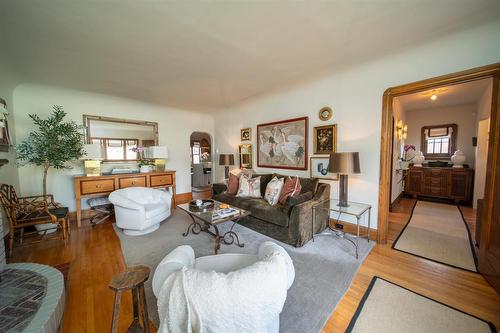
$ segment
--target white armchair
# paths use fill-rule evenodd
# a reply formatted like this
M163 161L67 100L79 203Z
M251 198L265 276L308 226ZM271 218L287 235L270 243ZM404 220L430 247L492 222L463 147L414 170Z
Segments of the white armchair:
M144 187L130 187L124 189L116 190L109 195L109 201L114 205L115 211L116 225L123 230L125 234L134 236L146 234L154 231L159 228L161 222L171 215L171 204L172 194L167 191Z
M154 295L158 298L165 282L169 276L185 267L207 272L213 271L225 274L238 271L243 272L245 268L254 264L277 252L285 258L286 268L286 280L281 281L286 287L287 291L293 283L295 276L295 272L292 260L286 251L280 246L272 242L267 241L261 244L257 255L243 254L222 254L200 257L195 259L194 250L188 245L183 245L178 247L168 254L160 263L155 271L152 282L152 287ZM256 299L262 299L266 297L261 295L270 290L263 287L265 280L261 283L256 282L252 287L252 292ZM279 314L266 323L266 327L265 332L279 332ZM225 299L218 299L213 302L225 302ZM208 330L212 329L209 326Z

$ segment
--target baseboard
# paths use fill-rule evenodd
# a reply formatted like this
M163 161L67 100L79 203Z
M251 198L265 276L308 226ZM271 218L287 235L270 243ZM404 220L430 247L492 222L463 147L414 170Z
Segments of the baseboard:
M192 192L185 192L187 193L182 193L176 194L175 199L176 199L176 203L179 204L187 203L191 201L193 197L192 194Z
M330 219L330 226L335 227L335 223L341 224L343 227L343 231L350 234L356 234L357 230L357 225L353 223L346 222L341 220L337 221L336 219ZM377 240L377 230L372 228L370 228L370 230L369 235L371 240ZM366 235L367 231L368 228L364 226L360 226L360 236L362 237Z
M391 203L390 206L390 211L392 211L392 207L398 203L399 203L399 201L403 198L404 194L403 190Z

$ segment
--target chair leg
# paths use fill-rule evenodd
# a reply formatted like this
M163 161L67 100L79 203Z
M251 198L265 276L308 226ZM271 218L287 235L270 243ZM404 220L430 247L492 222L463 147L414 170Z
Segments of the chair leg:
M121 299L121 291L117 291L115 294L114 303L113 314L111 326L111 331L112 333L116 333L117 331L117 324L119 313L119 307Z
M14 230L11 230L9 234L9 257L12 257L13 252L14 238Z
M70 216L66 217L67 225L67 230L69 236L71 233L71 221L69 217Z
M139 285L139 295L141 307L141 311L144 328L144 332L149 333L150 333L149 319L147 306L146 299L145 295L144 284Z
M62 229L63 235L63 239L65 242L66 244L67 236L67 230L66 219L64 218L63 217L60 221L60 222Z
M23 244L24 232L24 227L22 227L20 231L20 242L21 246Z

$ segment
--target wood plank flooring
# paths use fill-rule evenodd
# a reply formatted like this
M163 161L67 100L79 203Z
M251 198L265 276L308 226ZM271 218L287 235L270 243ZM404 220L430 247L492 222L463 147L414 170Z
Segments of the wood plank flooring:
M390 215L389 232L389 243L385 245L376 245L361 267L348 291L335 310L322 331L328 333L344 331L357 307L371 279L375 274L437 300L490 321L500 328L500 297L487 283L481 275L446 266L397 251L392 250L390 246L407 221L413 200L403 199ZM59 240L50 240L30 245L26 243L16 247L11 262L23 262L27 261L53 265L71 262L68 280L67 301L61 332L110 332L114 293L107 286L113 275L125 269L125 264L118 239L113 230L111 220L93 228L85 220L82 228L78 229L73 225L70 240L66 246ZM126 295L121 305L119 333L124 331L132 318L131 296ZM464 208L464 214L467 220L473 218L474 212L469 208Z

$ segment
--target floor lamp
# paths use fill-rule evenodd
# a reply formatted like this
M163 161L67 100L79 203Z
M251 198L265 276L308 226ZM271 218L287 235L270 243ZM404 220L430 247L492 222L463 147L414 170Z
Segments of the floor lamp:
M332 173L337 173L340 175L339 192L339 201L338 206L343 207L348 207L348 174L360 174L359 152L338 152L330 155L329 162L328 171Z

